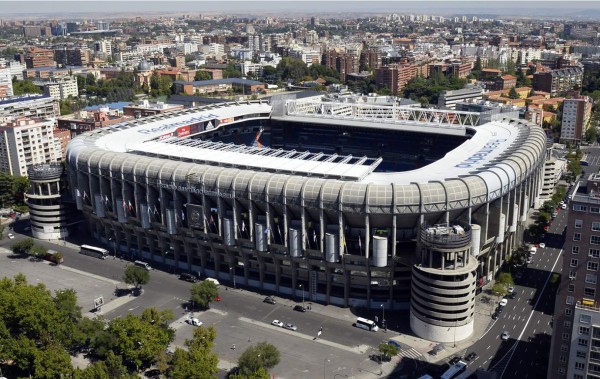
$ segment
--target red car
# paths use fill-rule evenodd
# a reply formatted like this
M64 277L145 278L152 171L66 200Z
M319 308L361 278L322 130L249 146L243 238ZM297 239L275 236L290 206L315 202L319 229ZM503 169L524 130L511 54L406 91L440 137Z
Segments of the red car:
M215 299L216 302L220 302L221 301L221 297L217 296Z

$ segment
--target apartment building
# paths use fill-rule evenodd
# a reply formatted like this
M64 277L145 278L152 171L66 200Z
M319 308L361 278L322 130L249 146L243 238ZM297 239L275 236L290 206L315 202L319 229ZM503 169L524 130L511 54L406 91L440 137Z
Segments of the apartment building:
M578 188L568 206L568 217L562 264L562 275L556 297L548 373L546 377L560 379L574 379L595 378L600 376L600 292L598 286L598 271L600 267L600 174L591 174L587 179L577 184Z
M11 71L10 68L0 68L0 98L4 98L13 96L13 91Z
M61 100L65 100L70 96L76 98L79 94L77 79L73 76L63 77L53 79L46 81L39 81L33 82L44 90L44 94L56 99Z
M57 125L59 130L69 132L71 137L72 138L87 131L91 131L96 129L126 121L133 119L128 116L124 116L117 112L112 112L107 108L100 108L99 110L93 111L80 111L70 115L62 116L57 119Z
M551 146L547 151L546 159L544 165L544 174L542 182L542 187L540 193L540 203L551 199L554 194L558 182L567 168L567 160L562 155L557 153Z
M593 100L586 96L578 96L570 99L565 99L563 103L562 123L560 139L562 143L568 141L573 142L578 142L584 139L592 112Z
M5 59L0 58L0 67L3 68L8 68L10 71L10 77L12 78L16 77L18 81L19 80L23 80L24 76L23 75L23 71L25 70L25 66L20 62L12 60L3 60Z
M54 55L56 63L63 66L87 66L90 61L90 50L86 48L68 48L64 47L66 48L54 49Z
M18 55L21 62L25 64L27 68L53 67L57 65L54 60L54 50L46 49L35 47L30 47L25 49L23 53Z
M483 89L479 86L475 85L469 85L463 89L455 90L448 90L442 91L438 99L438 107L442 108L443 107L452 109L456 109L456 104L460 102L469 101L476 102L482 100Z
M231 90L248 95L264 91L266 86L263 82L236 78L209 80L188 82L186 81L174 81L175 93L191 95L213 93L225 93Z
M390 65L384 66L376 70L376 84L379 86L384 86L390 89L392 94L397 95L401 92L408 82L408 81L416 76L417 72L415 65L405 64L404 65L394 64Z
M59 101L47 95L25 95L4 100L0 100L0 122L21 116L27 117L50 118L54 118L60 115Z
M577 87L581 88L583 77L583 67L568 67L566 68L558 69L545 72L536 72L533 76L533 89L536 91L542 91L550 93L553 96L561 95Z
M55 119L31 118L20 117L0 125L0 170L16 176L28 176L27 167L36 164L50 163L60 161L61 157L61 152L56 150L56 147L53 134Z

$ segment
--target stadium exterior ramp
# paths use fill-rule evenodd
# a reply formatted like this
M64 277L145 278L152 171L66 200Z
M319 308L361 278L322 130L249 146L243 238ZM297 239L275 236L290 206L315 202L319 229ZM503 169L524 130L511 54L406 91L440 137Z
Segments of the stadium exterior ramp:
M521 241L527 213L541 189L546 138L541 128L521 120L501 119L482 125L465 122L469 113L435 111L435 115L420 114L412 121L393 108L387 121L364 114L381 114L382 109L359 109L361 120L346 112L343 116L310 112L307 106L289 101L283 115L272 116L272 106L263 102L225 103L154 116L90 132L74 139L67 147L69 178L76 203L88 220L92 234L103 242L115 237L120 253L180 270L232 281L245 286L298 297L305 288L309 300L338 305L411 310L411 326L417 335L436 341L462 340L472 334L475 289L491 279L508 253ZM307 122L328 126L334 124L370 128L422 128L428 132L442 129L474 135L443 158L420 169L403 172L377 172L380 160L301 152L218 143L189 138L207 133L226 133L230 130L269 128L272 122ZM289 110L303 108L302 115Z

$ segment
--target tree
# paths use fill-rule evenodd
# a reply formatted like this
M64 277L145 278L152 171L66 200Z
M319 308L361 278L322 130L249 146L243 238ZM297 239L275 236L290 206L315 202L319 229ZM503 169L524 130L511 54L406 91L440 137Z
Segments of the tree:
M34 366L35 378L46 379L52 379L64 377L69 377L72 373L73 370L69 354L65 351L63 347L58 344L51 344L47 348L38 350L34 360Z
M520 98L518 93L516 92L515 87L511 87L510 91L509 89L508 97L511 99L518 99Z
M46 256L48 252L47 248L43 247L44 246L34 244L29 251L29 255L33 257L38 259L42 259Z
M385 357L390 358L395 355L398 354L398 347L392 344L390 344L385 342L381 342L379 346L379 350Z
M210 304L218 295L218 289L216 285L211 281L206 280L199 283L192 284L191 293L191 301L195 304L202 308L208 308Z
M174 353L170 370L168 375L174 379L204 379L213 378L218 371L217 365L218 363L218 355L212 351L216 337L216 332L212 326L208 328L199 327L194 330L193 338L185 341L185 345L189 350L178 349Z
M499 296L503 296L507 294L507 288L505 285L505 284L497 282L493 285L492 290L493 293Z
M212 76L208 72L200 70L197 70L195 74L194 79L196 81L211 80L212 78Z
M300 59L293 58L289 57L284 57L277 66L277 70L280 74L281 78L285 81L289 80L295 83L300 82L303 77L308 75L309 71L305 63Z
M137 368L151 364L159 352L166 349L169 343L172 342L172 333L167 330L163 325L146 319L142 316L138 317L129 313L126 317L111 320L105 332L111 339L103 339L102 343L108 343L108 346L104 346L104 350L109 352L112 351L116 354L122 357L125 362L135 365Z
M26 94L38 94L42 93L39 87L34 84L31 80L13 80L13 92L15 96Z
M261 368L270 369L277 365L280 361L280 353L274 345L263 341L254 346L251 346L244 351L238 360L238 365L242 373L247 375L256 372Z
M248 374L242 373L232 374L228 376L228 378L233 379L268 379L272 378L268 371L263 367L261 367L254 372Z
M126 283L132 285L137 289L144 285L148 283L150 278L149 272L144 268L138 266L132 265L128 265L124 273L123 280Z
M10 248L13 252L13 253L21 255L28 254L34 245L34 242L32 238L27 238L20 241L13 243L10 247Z

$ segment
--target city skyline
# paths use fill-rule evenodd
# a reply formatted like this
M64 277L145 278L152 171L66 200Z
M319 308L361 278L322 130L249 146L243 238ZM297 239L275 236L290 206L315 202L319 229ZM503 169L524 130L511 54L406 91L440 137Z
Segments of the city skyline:
M12 19L38 17L45 15L63 15L71 17L83 17L87 16L112 18L146 14L184 14L188 13L213 14L226 12L232 15L279 15L283 14L296 16L305 15L317 15L321 17L330 17L334 15L401 13L433 13L444 16L463 14L482 16L527 17L536 16L571 18L592 18L600 16L600 3L592 1L560 2L556 1L509 1L510 7L505 2L493 1L394 1L378 1L374 2L358 1L343 1L344 9L340 9L340 1L336 0L323 2L311 1L294 2L290 1L277 1L277 9L273 9L273 1L222 1L217 3L199 0L174 2L156 1L144 2L144 10L140 11L139 6L140 1L106 1L101 3L88 1L45 1L9 1L3 3L3 18Z

